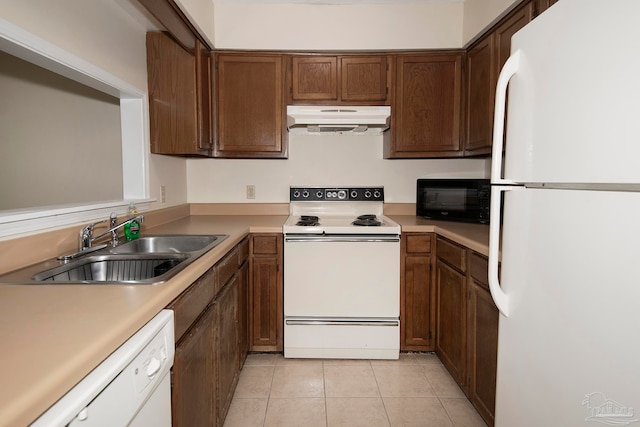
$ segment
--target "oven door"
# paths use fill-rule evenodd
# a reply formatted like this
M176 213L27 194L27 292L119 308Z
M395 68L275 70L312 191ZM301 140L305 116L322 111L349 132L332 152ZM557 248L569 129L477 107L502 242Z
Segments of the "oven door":
M320 236L285 236L284 265L285 357L385 358L397 358L399 349L400 240L398 235L324 235Z

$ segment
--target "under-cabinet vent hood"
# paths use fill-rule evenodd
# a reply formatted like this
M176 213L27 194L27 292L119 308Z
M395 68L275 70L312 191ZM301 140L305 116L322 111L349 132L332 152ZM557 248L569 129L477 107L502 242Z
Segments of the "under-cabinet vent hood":
M295 106L287 106L287 126L290 132L295 133L318 134L328 133L355 134L381 134L390 127L390 106Z

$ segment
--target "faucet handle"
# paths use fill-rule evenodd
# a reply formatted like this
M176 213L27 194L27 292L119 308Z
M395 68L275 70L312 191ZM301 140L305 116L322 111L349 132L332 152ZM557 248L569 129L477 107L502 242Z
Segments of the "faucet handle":
M91 247L91 243L93 230L96 225L106 222L108 220L101 220L87 225L80 229L80 251Z

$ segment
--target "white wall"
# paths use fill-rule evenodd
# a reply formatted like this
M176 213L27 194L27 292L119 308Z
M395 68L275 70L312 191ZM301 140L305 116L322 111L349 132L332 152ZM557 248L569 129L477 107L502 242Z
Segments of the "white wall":
M384 160L382 156L382 137L360 136L345 136L290 135L289 160L192 159L188 161L189 203L289 202L288 186L334 185L339 186L362 185L385 185L386 202L403 203L415 203L415 180L420 177L487 177L487 159ZM256 185L256 200L246 200L246 185Z
M405 49L456 48L462 46L462 25L463 3L455 0L444 2L408 2L353 4L342 5L312 4L254 3L222 1L214 3L215 29L215 48L260 49L338 50L361 49Z
M460 48L462 44L463 3L459 1L439 2L403 2L338 5L229 2L222 0L214 3L215 47L223 49L341 50L378 50ZM287 202L289 185L385 185L387 202L415 202L415 180L420 177L437 176L487 177L488 161L484 159L450 159L386 160L382 158L382 142L380 138L359 139L334 137L291 136L289 160L189 159L187 165L188 201L194 203L255 202ZM256 200L246 200L246 188L248 184L256 185Z
M0 0L0 17L101 68L144 92L147 90L145 33L152 25L136 0L19 0ZM159 160L160 156L151 156L149 164L151 197L158 198L160 185L170 186L176 189L167 193L167 203L163 205L155 204L152 208L159 208L186 202L186 164L184 159L178 158Z
M463 24L462 45L466 44L484 29L494 22L505 10L510 9L512 5L522 2L519 0L465 0L463 18Z

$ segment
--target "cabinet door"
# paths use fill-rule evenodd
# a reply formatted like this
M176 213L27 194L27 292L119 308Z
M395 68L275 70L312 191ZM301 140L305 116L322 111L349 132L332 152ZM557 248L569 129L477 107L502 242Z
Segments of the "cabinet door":
M282 234L276 235L253 235L251 239L250 274L250 307L249 311L250 321L250 345L252 351L283 351L283 305L282 272L280 268L282 264Z
M468 154L489 154L492 143L494 100L497 75L493 64L494 52L494 33L491 33L476 44L467 53L466 82L466 135L465 148Z
M338 100L338 65L336 56L304 56L304 57L292 57L292 101L309 100Z
M498 327L499 313L488 290L483 286L472 280L470 286L469 312L470 318L470 374L469 391L471 400L481 416L485 419L488 425L493 425L495 410L496 377L497 361Z
M216 339L215 348L218 384L217 395L218 425L222 426L228 410L238 378L239 368L238 362L239 358L237 310L239 275L235 275L231 281L224 286L215 303L216 320L215 327Z
M175 351L174 364L172 370L172 425L176 427L209 426L215 425L217 417L215 391L216 377L214 350L214 333L213 329L215 314L212 305L178 344Z
M422 56L402 55L397 57L396 97L392 110L392 137L390 142L385 145L385 158L434 157L448 157L461 155L459 128L460 121L461 65L461 54L444 55L440 54Z
M513 13L494 30L495 49L497 57L494 73L496 77L495 81L493 85L492 91L495 92L495 86L497 83L497 76L510 55L511 43L511 39L513 35L531 21L531 11L529 7L523 7Z
M212 53L197 39L195 47L196 82L197 116L198 146L199 151L210 153L213 147L213 121L212 88L211 82L212 78L211 69Z
M149 101L151 152L159 154L169 154L184 155L203 154L199 141L197 102L196 61L195 56L184 49L164 33L150 32L147 36L147 62Z
M245 158L266 157L283 158L287 155L283 129L284 104L283 81L283 59L281 55L243 55L221 54L216 57L217 79L217 132L214 153L215 157L240 157Z
M559 0L531 0L531 19L534 19L547 9Z
M469 257L469 398L487 424L491 426L494 424L497 359L498 329L499 313L493 301L488 288L488 262L487 258L476 253L471 253Z
M242 369L247 354L249 350L249 314L248 310L249 306L249 263L245 262L240 268L238 272L239 287L238 290L238 325L239 347L239 359L238 364L240 369Z
M353 57L340 57L341 90L340 97L342 102L374 101L385 102L387 97L387 77L388 65L386 56L365 56L359 57L355 56Z
M435 319L433 307L434 301L434 289L431 278L432 268L431 242L434 237L430 234L416 233L402 234L401 301L401 350L433 351L433 328Z
M467 281L464 272L467 265L455 265L458 259L466 260L465 249L450 242L438 238L436 252L437 259L436 268L437 321L436 348L436 353L458 384L464 387L466 383L467 344Z

